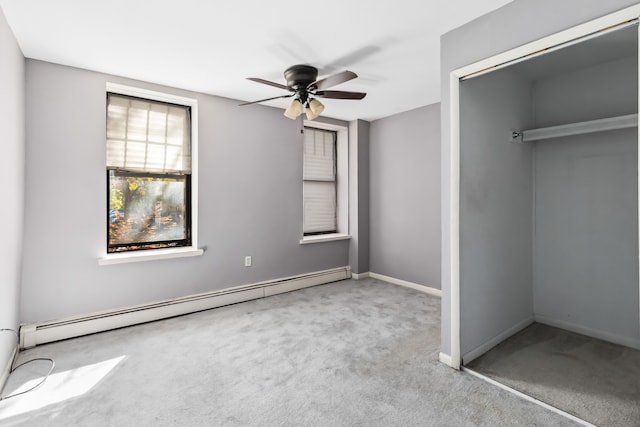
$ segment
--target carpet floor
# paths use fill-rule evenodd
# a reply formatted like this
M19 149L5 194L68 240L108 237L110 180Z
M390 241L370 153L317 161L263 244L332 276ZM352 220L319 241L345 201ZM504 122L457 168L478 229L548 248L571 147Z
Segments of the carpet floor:
M593 338L545 325L535 323L465 366L501 383L596 425L603 426L640 426L640 351L606 342Z
M19 362L38 357L54 357L56 369L43 386L32 392L0 402L0 424L6 426L432 426L572 426L574 422L465 373L453 370L438 361L440 342L440 299L420 292L371 279L357 281L347 280L179 317L44 345L20 353ZM3 393L7 395L47 372L48 362L35 362L13 373Z

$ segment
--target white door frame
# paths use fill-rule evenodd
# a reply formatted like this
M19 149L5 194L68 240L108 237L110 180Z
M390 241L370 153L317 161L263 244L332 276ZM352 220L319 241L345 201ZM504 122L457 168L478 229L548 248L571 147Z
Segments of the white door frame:
M623 24L640 17L640 5L635 5L616 12L543 38L527 44L454 70L450 74L450 226L448 231L450 240L450 260L449 265L451 282L450 283L450 326L451 351L450 358L440 357L443 362L458 370L461 365L460 318L460 160L460 110L459 87L461 78L484 74L545 53L554 50L561 45L565 46L575 40L605 31L612 27ZM640 211L640 172L639 174L639 213ZM640 164L640 149L639 151L639 166Z

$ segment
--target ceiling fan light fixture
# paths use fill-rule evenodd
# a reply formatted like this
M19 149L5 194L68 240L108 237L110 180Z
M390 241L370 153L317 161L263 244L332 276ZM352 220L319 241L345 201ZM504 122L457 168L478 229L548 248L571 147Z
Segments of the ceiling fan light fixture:
M324 110L324 106L319 100L315 99L312 99L307 103L306 108L306 116L308 120L313 120L319 116L323 111Z
M311 109L312 108L306 107L306 114L307 120L313 120L319 116L319 115L313 113Z
M288 95L278 96L240 104L241 105L250 105L282 98L294 98L284 112L285 117L294 120L304 112L308 120L314 120L324 111L325 106L315 97L333 99L359 100L365 97L367 93L359 92L332 90L325 90L331 87L351 80L357 77L356 73L346 70L318 80L318 69L310 65L301 64L288 67L284 73L286 85L250 76L249 80L289 91Z
M295 120L302 112L302 104L298 99L294 99L287 108L284 113L284 116L290 119Z

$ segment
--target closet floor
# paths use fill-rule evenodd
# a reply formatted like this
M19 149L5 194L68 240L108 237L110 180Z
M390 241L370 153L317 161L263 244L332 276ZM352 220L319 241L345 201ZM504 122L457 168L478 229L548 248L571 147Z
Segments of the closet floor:
M538 323L534 323L524 330L506 340L487 353L465 366L494 380L589 422L601 426L640 426L640 351L606 342L593 338Z

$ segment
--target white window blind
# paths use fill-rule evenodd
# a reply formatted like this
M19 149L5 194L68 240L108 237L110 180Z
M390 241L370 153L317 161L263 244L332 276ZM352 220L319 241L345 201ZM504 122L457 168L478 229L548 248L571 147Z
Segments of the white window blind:
M145 100L108 93L107 102L107 168L140 172L163 173L191 173L190 107Z
M304 211L303 230L304 234L310 234L328 232L335 232L337 228L336 205L336 132L311 128L305 128L304 137L303 188Z

